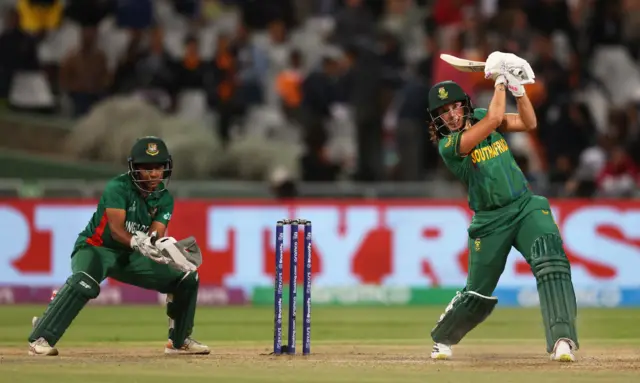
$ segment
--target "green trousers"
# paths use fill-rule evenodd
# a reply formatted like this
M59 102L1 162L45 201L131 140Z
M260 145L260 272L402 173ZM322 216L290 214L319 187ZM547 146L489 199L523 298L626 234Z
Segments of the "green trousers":
M73 273L82 272L86 273L99 283L109 277L124 283L167 294L172 293L184 275L184 273L162 264L157 263L137 252L124 253L102 247L86 246L77 250L72 256L71 266Z
M452 345L458 344L468 332L472 330L490 315L497 303L493 293L505 268L508 255L513 246L521 253L529 265L536 282L545 333L547 352L551 353L557 341L561 339L569 340L577 350L579 346L576 328L577 306L571 276L570 264L563 248L561 235L552 215L548 201L544 197L534 196L526 196L513 204L494 211L481 212L475 215L469 230L469 270L465 288L453 298L431 333L434 342Z
M185 341L192 333L196 308L199 283L197 272L187 273L176 270L164 264L157 263L137 252L123 252L101 247L82 245L73 252L71 263L73 273L61 288L55 298L51 301L42 315L35 323L29 338L29 343L43 337L52 347L59 341L74 319L89 301L99 296L101 282L110 277L124 283L167 294L167 314L170 320L168 337L174 347L179 348L183 346Z
M486 296L491 296L496 287L505 267L508 255L514 246L524 257L527 263L531 264L533 244L539 238L547 234L554 234L560 236L558 227L554 220L550 210L540 209L530 212L516 224L508 228L501 230L494 234L490 234L480 238L468 238L469 254L469 269L465 291L473 291Z

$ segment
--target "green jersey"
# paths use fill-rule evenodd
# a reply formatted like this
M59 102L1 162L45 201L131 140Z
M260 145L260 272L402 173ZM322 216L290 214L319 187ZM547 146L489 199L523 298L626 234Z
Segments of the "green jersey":
M505 139L499 132L494 131L467 154L459 153L460 137L464 131L454 133L441 139L438 144L440 154L446 165L454 175L464 183L468 191L468 201L470 209L476 213L470 231L477 231L477 229L495 227L500 222L508 223L515 213L521 210L517 207L519 202L531 195L530 186L523 173L516 163ZM473 124L486 116L487 110L482 108L474 109Z
M133 250L128 246L119 242L112 238L106 215L106 208L121 209L126 211L125 227L126 231L132 234L137 231L148 232L153 221L157 221L167 226L173 213L174 202L172 195L166 190L157 194L153 194L146 198L142 195L127 173L116 177L108 182L99 202L96 210L86 227L80 234L75 244L76 248L84 246L88 244L92 246L104 247L116 250L129 252Z

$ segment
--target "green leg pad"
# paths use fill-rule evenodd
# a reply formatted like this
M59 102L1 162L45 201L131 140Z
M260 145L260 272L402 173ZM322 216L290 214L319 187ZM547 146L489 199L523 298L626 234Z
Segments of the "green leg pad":
M577 307L574 289L572 283L570 265L562 246L562 239L556 234L548 234L535 239L531 251L531 268L536 279L547 344L547 352L551 353L556 341L561 338L571 339L576 344L576 349L579 347L575 323L577 315Z
M465 291L456 295L440 318L438 322L431 332L431 336L434 342L450 345L454 345L459 343L465 335L485 320L491 313L498 302L497 298L493 297L487 297L471 291Z
M44 313L36 323L29 337L29 342L33 342L42 336L52 347L58 342L72 322L88 301L97 297L100 291L100 284L85 272L76 272L68 278L66 282L58 292L56 296L50 303Z
M174 292L167 295L167 314L170 319L169 337L172 341L174 347L178 348L182 346L185 339L191 335L194 326L194 322L197 300L199 281L197 273L188 273L178 284Z

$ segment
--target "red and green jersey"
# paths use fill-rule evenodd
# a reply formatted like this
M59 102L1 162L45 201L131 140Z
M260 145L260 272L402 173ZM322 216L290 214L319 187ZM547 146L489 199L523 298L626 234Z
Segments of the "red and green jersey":
M126 231L132 234L137 231L148 232L152 222L157 221L167 226L173 213L174 201L168 190L153 194L148 197L143 197L129 175L125 173L109 181L106 186L95 212L84 230L80 233L76 243L76 247L88 244L94 246L104 247L116 250L131 251L130 247L113 239L107 220L106 209L121 209L126 211L125 227Z
M472 226L485 226L490 223L495 223L510 215L505 211L513 208L514 212L520 210L516 206L521 198L531 194L529 183L516 162L503 135L496 131L493 132L467 154L460 153L460 138L464 131L459 131L445 137L439 141L439 152L446 165L454 175L467 186L469 207L476 213ZM474 123L480 120L486 116L487 110L482 108L476 108L474 112Z

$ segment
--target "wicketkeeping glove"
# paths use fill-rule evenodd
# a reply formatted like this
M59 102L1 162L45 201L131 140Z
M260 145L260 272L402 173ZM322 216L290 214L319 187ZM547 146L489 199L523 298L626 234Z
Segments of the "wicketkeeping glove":
M164 237L156 240L156 246L162 256L168 260L167 264L172 267L180 271L187 272L192 272L197 270L202 263L202 253L198 246L194 237L189 237L180 241L176 241L176 239L172 237Z
M133 235L131 239L130 244L131 248L139 252L144 256L158 263L167 264L168 262L164 256L162 256L156 247L153 242L155 238L156 234L155 232L150 236L145 233L140 231L136 231Z

